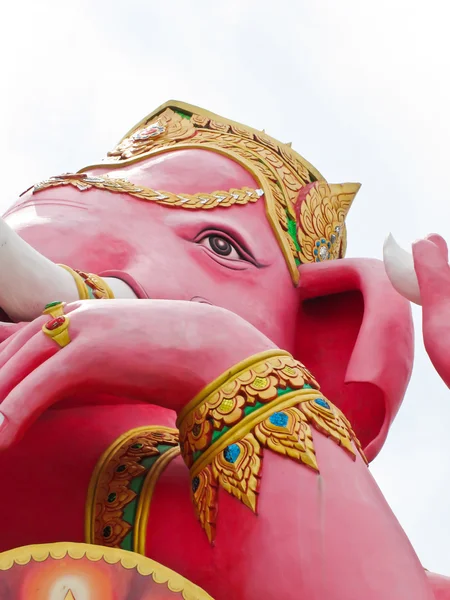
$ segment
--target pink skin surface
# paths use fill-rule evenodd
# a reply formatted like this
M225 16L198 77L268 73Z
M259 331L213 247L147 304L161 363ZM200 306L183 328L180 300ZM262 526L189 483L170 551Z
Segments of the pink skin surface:
M289 349L293 347L293 330L285 327L296 311L298 298L280 249L265 215L264 202L213 210L173 209L127 196L94 189L81 192L71 186L44 190L34 196L28 191L7 214L6 220L29 243L52 260L96 273L113 269L128 272L142 285L149 298L187 300L202 298L214 305L223 307L243 317L280 346ZM241 166L218 154L200 150L186 150L166 154L110 172L111 177L124 177L135 183L158 190L185 193L211 192L246 187L257 188L258 184ZM240 260L235 251L228 257L219 257L208 246L207 236L219 234L233 243L243 256ZM103 175L106 169L95 169L88 174Z
M62 350L41 332L46 316L18 328L0 345L0 409L6 417L0 432L0 468L4 481L15 482L15 492L1 497L2 513L10 516L2 527L1 550L24 544L63 540L83 541L84 505L89 478L102 452L123 432L143 424L174 425L174 414L208 383L242 359L277 346L292 352L315 372L328 398L346 410L371 459L380 449L406 389L412 362L412 329L409 305L392 290L379 261L346 260L301 267L301 287L294 288L276 239L266 219L264 202L210 211L175 209L100 190L79 191L68 186L22 196L6 219L22 237L50 259L92 272L125 271L140 284L150 299L83 302L67 305L72 342ZM321 475L278 455L265 451L258 516L221 489L219 495L219 517L215 547L211 546L195 517L189 497L189 474L179 458L173 461L162 475L152 501L147 539L147 554L196 582L217 599L310 598L314 600L385 599L431 600L433 596L428 579L408 541L361 459L354 461L321 433L313 432ZM224 157L200 149L168 153L111 173L154 189L184 194L259 186L243 168ZM231 254L219 257L211 242L216 235L232 244Z
M450 267L448 263L448 250L447 245L443 238L436 234L432 234L425 239L417 241L413 246L413 252L415 269L417 276L421 295L422 305L423 334L425 347L434 366L446 385L450 387L450 354L449 350L450 328Z

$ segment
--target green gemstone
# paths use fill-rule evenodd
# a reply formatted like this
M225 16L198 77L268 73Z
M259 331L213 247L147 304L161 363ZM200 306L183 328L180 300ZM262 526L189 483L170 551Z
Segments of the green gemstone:
M111 503L115 501L116 497L116 492L115 494L114 492L109 494L107 499L109 504L110 503Z
M55 301L46 305L44 309L45 310L52 307L56 306L63 303L60 301Z
M187 113L184 111L178 108L174 111L183 118L188 120L191 118L191 114Z

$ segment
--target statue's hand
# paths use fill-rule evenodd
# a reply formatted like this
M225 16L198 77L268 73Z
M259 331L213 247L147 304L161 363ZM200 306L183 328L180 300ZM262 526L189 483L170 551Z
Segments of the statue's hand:
M204 387L235 364L254 354L277 347L246 321L227 310L201 303L161 300L98 300L94 302L78 302L65 306L65 313L69 318L70 343L62 348L43 333L42 327L51 317L42 316L29 323L0 346L0 451L18 439L42 412L66 396L81 398L101 393L157 404L178 411Z
M419 285L423 314L423 335L425 347L435 368L446 384L450 387L450 267L448 263L448 252L447 245L443 238L434 234L425 239L417 242L413 245L414 266Z
M384 247L384 261L387 274L394 288L407 299L423 307L423 335L425 347L435 368L446 384L450 387L450 267L448 263L448 251L446 242L438 234L432 234L413 244L413 256L401 248L390 234L386 240Z

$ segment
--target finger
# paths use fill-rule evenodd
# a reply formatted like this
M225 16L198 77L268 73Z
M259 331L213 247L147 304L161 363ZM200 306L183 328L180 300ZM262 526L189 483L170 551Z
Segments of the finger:
M434 235L413 244L413 251L415 268L420 288L423 310L422 315L424 344L431 360L437 371L446 384L450 386L450 357L448 351L448 341L450 337L450 268L448 264L448 253L447 246L440 236Z
M446 241L438 234L433 233L428 235L425 239L430 241L436 245L439 249L446 262L448 262L448 247Z
M16 333L28 325L30 323L26 322L13 323L5 322L0 322L0 344L10 339Z
M12 344L7 348L6 353L11 356L8 361L4 364L1 370L0 385L0 411L3 411L3 404L2 400L9 394L11 390L19 384L21 380L26 377L41 364L56 354L60 348L54 341L46 336L41 329L38 332L24 343L20 345L18 350L12 354ZM19 345L16 342L15 346Z
M21 332L13 336L5 343L0 346L0 368L2 368L8 360L18 352L26 343L30 339L41 330L43 325L48 321L52 319L52 315L46 314L35 319L30 323L12 324L15 325L21 325L21 328L17 331ZM64 314L68 314L78 309L83 305L80 301L78 302L74 302L64 306Z
M413 244L413 251L414 265L417 276L420 289L422 303L424 310L443 304L447 304L450 300L450 270L445 253L441 247L428 239L423 239Z
M49 320L48 316L43 316L36 319L32 323L27 323L25 327L20 330L8 340L0 346L0 367L2 370L1 374L2 378L4 373L3 368L5 364L25 346L27 342L33 338L36 334L42 330L42 326Z
M14 387L8 386L11 390L0 405L0 451L4 450L20 439L26 431L32 424L45 410L64 397L68 390L76 391L77 381L67 372L67 362L75 359L69 350L70 344L64 351L52 356L33 370ZM78 380L78 385L82 388L82 383Z
M93 301L91 300L85 300L83 301L77 301L66 304L64 304L64 314L68 314L78 309L82 308L86 308L86 303L90 303ZM99 302L99 300L95 300L95 302ZM89 308L90 304L88 304Z

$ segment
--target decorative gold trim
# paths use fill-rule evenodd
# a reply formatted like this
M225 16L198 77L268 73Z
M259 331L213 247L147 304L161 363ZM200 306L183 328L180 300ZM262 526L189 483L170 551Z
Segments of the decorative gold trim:
M315 454L312 432L310 426L330 438L345 450L352 460L356 460L356 449L367 464L359 442L349 424L341 412L321 395L316 389L301 389L279 396L265 406L248 415L214 441L194 463L190 470L191 476L191 496L197 516L210 542L214 542L218 501L217 490L219 485L256 513L259 490L262 473L263 449L271 450L304 465L318 473L319 469Z
M177 422L180 432L180 443L184 460L190 468L201 453L228 429L240 422L249 413L258 412L282 394L285 395L294 390L301 390L304 386L317 389L319 385L308 370L291 356L279 351L271 351L259 354L236 366L237 372L229 371L205 389L203 393L188 405L188 410L181 413Z
M100 458L94 470L88 489L86 505L85 538L88 543L100 543L109 547L116 547L123 543L131 530L133 534L133 545L135 545L135 522L130 523L122 517L126 506L136 500L136 494L130 487L131 481L143 475L147 477L155 467L154 463L146 473L147 467L143 467L142 461L148 458L160 456L159 445L175 446L178 450L178 431L172 428L156 425L149 425L136 428L126 432L111 444ZM109 527L111 535L108 539L101 537L104 527ZM115 496L112 500L108 500L111 493ZM125 467L119 471L119 465Z
M94 299L114 299L114 295L110 287L105 280L97 275L78 270L75 271L82 279L88 292L89 298Z
M209 446L198 460L192 466L190 471L192 479L206 466L212 461L215 456L221 452L227 447L245 437L255 426L263 421L276 411L281 411L287 408L293 407L305 402L312 401L322 394L316 390L310 389L304 390L296 390L290 393L283 395L254 413L246 416L236 425L222 435L219 441Z
M78 273L70 267L66 265L62 264L57 265L62 268L68 272L72 277L75 281L80 300L85 300L89 299L89 294L84 281Z
M296 286L299 280L298 265L305 262L318 262L341 257L345 254L346 241L345 216L359 187L357 184L344 184L347 200L341 202L341 195L326 183L322 175L307 161L291 149L290 145L283 144L262 132L224 118L194 106L178 102L168 102L149 115L130 130L102 163L83 168L80 172L98 168L119 168L157 155L161 150L170 151L192 148L211 150L218 152L241 164L243 160L247 163L246 167L264 191L267 216L285 257L293 281ZM321 184L326 184L327 196L322 199L323 204L314 204L313 210L302 201L300 192L305 189L315 196ZM306 222L306 231L301 231L302 222ZM306 250L301 245L306 243Z
M285 456L318 472L311 426L343 448L353 461L358 453L366 460L360 444L348 421L337 407L323 397L318 384L309 371L289 354L276 350L256 355L234 366L208 386L180 413L177 423L180 431L180 445L184 461L190 469L191 481L191 495L198 518L210 541L214 540L217 509L217 489L219 485L256 513L263 454L264 448Z
M34 188L33 193L38 193L49 188L70 185L82 191L94 188L105 190L109 192L127 194L142 200L151 201L159 204L189 209L201 208L208 209L219 207L228 207L236 204L241 205L256 201L264 194L263 190L245 187L241 189L232 189L228 191L216 191L212 193L176 194L170 192L154 190L143 186L137 185L123 178L113 178L108 176L100 177L92 177L82 174L74 174L50 178L37 184ZM68 270L73 276L73 271L64 265L59 265Z
M114 294L105 280L97 275L78 270L74 270L66 265L60 264L57 266L59 266L68 272L73 278L76 284L80 300L97 299L114 299ZM51 183L49 183L49 187L53 187L56 185L66 185L71 183L71 180L64 179L65 183L54 183L52 182L58 178L52 178ZM43 181L41 189L45 189L45 183ZM74 178L74 182L79 180L75 177Z
M282 151L297 160L312 173L317 180L324 180L323 175L310 163L302 156L292 149L290 145L281 142L261 131L235 121L226 118L197 106L175 100L169 100L161 105L145 117L129 130L121 139L118 144L122 143L126 138L130 137L133 133L152 121L167 109L178 109L183 112L190 113L201 118L228 125L235 130L240 130L249 134L257 136L267 141L268 145L272 145L278 147ZM106 160L102 165L109 163Z
M204 388L187 404L183 408L178 415L176 424L179 428L187 415L198 407L209 396L215 391L221 387L232 378L236 378L249 369L258 364L268 359L276 357L292 357L289 352L278 349L274 349L259 353L241 361L225 372Z
M317 182L308 188L305 198L301 193L297 236L300 247L299 258L302 263L321 262L340 258L344 256L346 247L346 235L345 220L354 198L360 188L360 184L353 183L339 184L329 184L325 182Z
M137 507L134 527L135 531L133 550L140 554L145 555L146 547L146 538L152 498L156 485L161 475L173 459L180 455L180 447L178 446L167 451L158 458L147 475L139 499Z
M50 558L56 560L60 560L68 556L76 561L85 558L89 561L95 562L102 560L109 564L121 563L122 567L129 570L133 569L143 576L151 576L155 584L165 584L169 590L175 593L181 593L184 600L213 600L211 596L194 584L174 571L149 558L143 556L139 554L118 549L86 544L76 543L59 542L47 544L27 546L7 551L0 554L0 571L6 571L12 568L15 564L23 566L28 564L32 561L43 562Z

